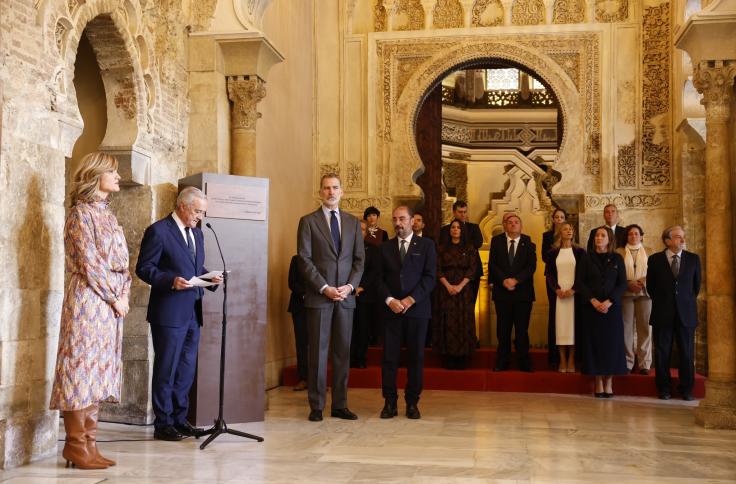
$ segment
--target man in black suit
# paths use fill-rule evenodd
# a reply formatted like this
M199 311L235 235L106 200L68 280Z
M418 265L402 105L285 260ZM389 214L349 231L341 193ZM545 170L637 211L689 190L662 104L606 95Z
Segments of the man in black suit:
M521 233L522 225L520 217L515 213L506 213L503 217L504 233L494 236L491 241L489 263L489 283L493 284L492 297L495 304L497 323L498 350L494 371L504 371L508 369L510 361L512 327L515 332L515 345L517 354L519 369L526 372L532 372L531 360L529 356L529 345L528 328L532 304L535 299L533 276L536 269L536 248L529 236Z
M625 247L627 240L626 228L618 224L619 220L619 214L616 205L612 204L609 204L604 207L604 214L605 226L609 228L614 232L616 241L616 248L620 248ZM590 253L594 252L594 240L595 232L598 227L594 227L590 232L587 245L587 251Z
M413 235L411 224L411 210L405 206L399 206L393 211L392 220L397 236L380 246L378 297L385 302L384 319L384 350L382 368L382 390L385 401L380 417L386 419L398 415L396 378L399 362L402 333L406 335L406 343L409 357L407 367L408 379L405 390L406 416L412 419L420 419L420 413L417 406L423 385L424 346L428 324L431 314L431 293L436 281L436 254L435 245L431 240Z
M365 247L364 271L359 286L355 289L356 301L356 308L353 321L353 327L350 351L350 367L355 368L366 368L367 364L366 358L371 332L377 331L376 317L378 308L382 309L382 305L378 306L379 302L376 293L378 271L377 269L380 247L366 242ZM369 236L368 225L364 219L360 221L362 234L365 240Z
M483 237L479 225L468 221L468 207L466 202L462 200L457 200L453 205L453 219L458 219L461 223L465 238L478 252L483 244ZM479 253L476 256L476 271L475 276L470 282L473 298L473 302L475 303L479 289L480 281L483 275L483 265ZM441 246L450 242L450 224L441 227L439 241Z
M288 277L288 286L291 291L287 312L291 313L294 328L297 368L299 380L293 391L302 391L307 389L308 369L308 332L306 320L306 312L304 306L304 300L305 290L304 283L298 268L298 256L296 255L291 258Z
M698 255L684 250L685 244L685 232L681 226L673 226L663 232L662 239L667 248L663 251L651 255L648 259L646 283L647 290L652 300L652 309L650 320L653 330L655 349L656 384L660 399L667 400L671 398L670 358L673 339L677 342L680 357L679 366L679 390L683 399L689 401L693 399L692 392L694 381L694 334L698 323L696 300L700 289L701 279L701 263Z

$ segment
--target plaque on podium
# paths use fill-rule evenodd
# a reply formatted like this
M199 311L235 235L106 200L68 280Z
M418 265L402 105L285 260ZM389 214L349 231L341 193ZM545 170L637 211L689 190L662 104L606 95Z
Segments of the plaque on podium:
M224 415L229 424L264 420L265 384L264 368L267 307L268 234L268 203L269 179L207 173L200 173L179 180L179 190L189 186L200 188L208 196L208 210L202 223L205 239L205 265L208 270L222 270L222 263L215 238L211 230L205 227L208 222L217 233L229 273L227 308L227 326L224 397ZM209 426L218 415L218 395L222 323L223 293L221 289L213 293L206 290L203 300L203 312L204 324L201 331L196 379L190 394L190 421L198 426Z

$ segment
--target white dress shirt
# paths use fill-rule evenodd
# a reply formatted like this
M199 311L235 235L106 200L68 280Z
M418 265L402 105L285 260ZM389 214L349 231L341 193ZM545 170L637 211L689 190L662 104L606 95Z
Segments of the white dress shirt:
M402 243L400 242L405 241L407 242L404 245L408 255L409 246L410 246L412 238L413 238L413 232L409 232L411 233L404 239L400 238L402 237L397 236L397 242L400 253ZM385 304L389 306L390 302L396 298L390 296L385 299Z
M184 240L185 245L189 246L185 230L186 227L182 220L179 217L175 211L172 212L172 216ZM196 255L196 247L195 238L192 232L192 230L190 227L190 231L192 243L192 247Z
M330 209L323 205L322 206L322 210L324 214L327 224L328 228L331 229L331 211L335 211L336 218L338 223L338 229L341 236L341 225L340 212L338 206L334 209Z

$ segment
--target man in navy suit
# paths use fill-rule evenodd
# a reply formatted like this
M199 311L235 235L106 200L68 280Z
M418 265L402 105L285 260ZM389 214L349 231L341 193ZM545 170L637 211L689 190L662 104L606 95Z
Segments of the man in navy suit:
M412 230L412 214L408 207L400 206L393 211L392 220L397 236L380 246L379 279L379 298L385 303L384 318L384 349L382 367L382 390L385 401L380 417L386 419L398 415L397 404L398 397L396 381L403 332L405 334L409 360L407 365L408 381L405 389L406 417L419 420L420 414L417 406L423 386L423 372L424 348L428 324L431 314L431 293L436 281L436 252L434 242L426 238L415 236Z
M504 371L508 369L510 361L512 327L515 333L515 343L519 369L526 372L532 372L531 360L529 356L529 344L528 329L532 305L535 299L533 276L536 269L536 248L529 236L521 233L522 226L520 217L514 212L504 213L503 220L504 233L495 236L491 239L489 262L489 283L493 284L492 295L497 317L497 329L498 345L497 358L494 371Z
M619 213L615 204L607 204L604 208L604 219L605 223L603 226L610 228L614 233L616 241L616 248L624 248L627 242L627 234L624 226L619 224ZM588 253L595 253L594 242L595 232L600 227L594 227L590 232L587 245L587 249Z
M147 319L150 325L154 350L154 363L152 381L152 403L155 416L154 427L154 439L176 441L189 436L201 436L203 431L192 426L186 420L189 404L188 395L194 379L202 315L202 289L187 282L193 277L207 272L204 266L204 239L202 231L197 227L207 208L207 197L197 188L189 187L182 190L177 198L175 212L148 227L144 234L136 267L136 273L140 279L151 285ZM211 282L220 283L222 278L216 277Z
M679 390L683 399L689 401L693 399L692 392L694 381L694 336L697 323L697 299L701 282L701 263L698 255L684 250L685 244L685 232L681 226L673 226L663 232L662 239L667 248L663 251L653 254L648 258L646 284L647 289L652 301L652 309L650 320L653 330L655 349L656 384L660 399L669 400L671 396L670 361L673 338L677 343L679 354Z

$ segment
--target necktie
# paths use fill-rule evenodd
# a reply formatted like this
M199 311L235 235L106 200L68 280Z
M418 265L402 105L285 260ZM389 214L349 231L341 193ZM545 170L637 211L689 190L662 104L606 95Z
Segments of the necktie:
M673 275L676 279L679 273L679 256L677 255L673 255L672 258L671 269Z
M401 239L403 240L399 241L401 242L400 249L399 254L400 252L400 259L403 265L403 262L406 255L406 240Z
M189 254L191 259L192 259L192 262L196 262L196 256L194 244L193 240L191 236L191 232L190 227L186 227L185 230L186 238L187 242L187 246L189 250Z
M332 237L335 249L338 254L340 253L341 249L341 243L339 225L336 214L336 210L331 210L330 227Z
M515 255L515 240L511 240L510 245L511 243L508 254L509 265L512 266Z

